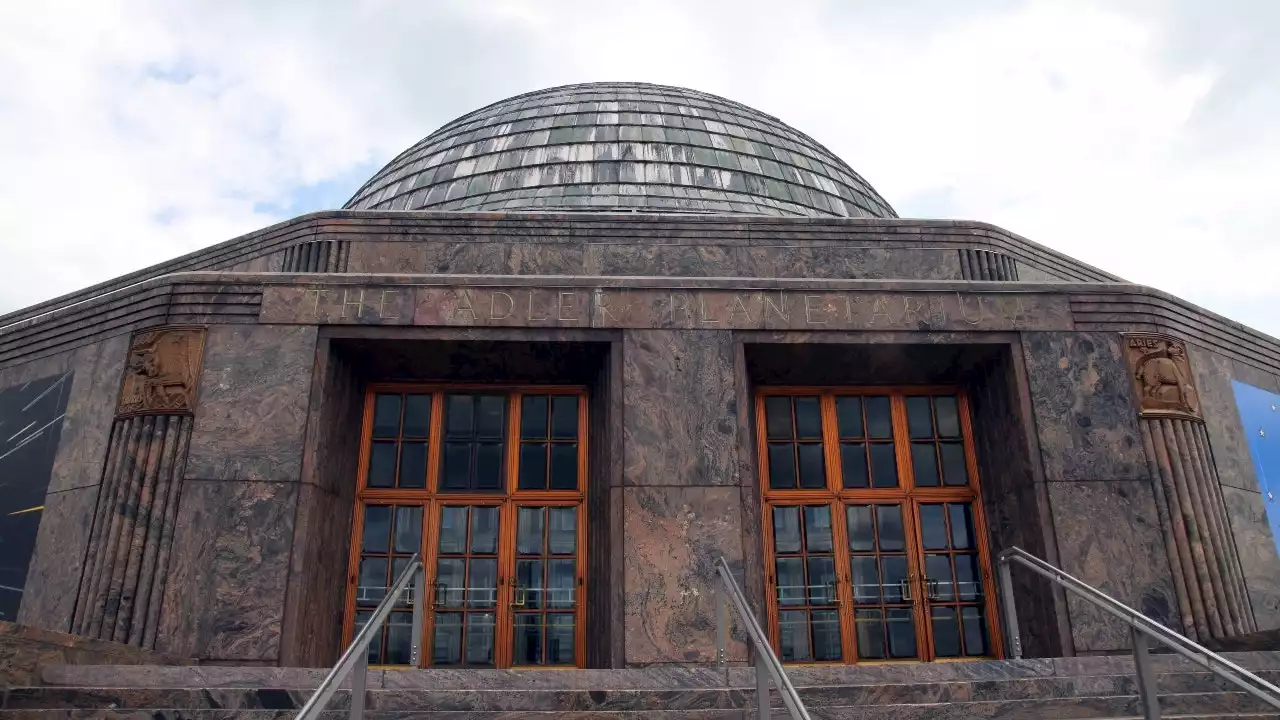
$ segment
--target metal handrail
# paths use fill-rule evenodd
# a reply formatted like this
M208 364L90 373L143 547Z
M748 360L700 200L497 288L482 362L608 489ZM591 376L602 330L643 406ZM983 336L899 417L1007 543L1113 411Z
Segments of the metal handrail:
M420 554L414 554L365 625L359 631L343 654L296 716L296 720L315 720L323 711L342 680L348 676L352 676L349 718L359 720L364 715L369 645L380 634L382 626L411 582L413 582L413 607L411 665L417 665L420 653L420 639L422 635L423 608L425 597L424 569Z
M768 682L770 676L778 689L783 701L793 720L811 720L798 693L787 676L784 668L747 604L742 591L733 577L723 556L717 559L716 569L723 588L715 590L715 601L717 621L717 664L723 667L727 662L728 619L727 614L727 604L731 604L741 619L756 653L755 667L756 671L757 707L758 719L767 720L771 716Z
M1127 623L1131 630L1139 691L1146 720L1158 720L1160 716L1157 688L1148 650L1148 637L1158 640L1177 653L1226 680L1273 707L1280 708L1280 688L1218 654L1149 618L1051 564L1017 547L1011 547L997 555L1005 618L1015 660L1023 656L1012 592L1011 563L1015 562L1050 580L1095 606Z

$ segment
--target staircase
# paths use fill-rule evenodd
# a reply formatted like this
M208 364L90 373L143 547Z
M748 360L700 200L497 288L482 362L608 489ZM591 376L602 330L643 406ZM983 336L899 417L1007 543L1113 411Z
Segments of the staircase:
M368 673L366 715L371 720L463 720L539 718L642 720L755 720L755 672L751 667L703 668L668 667L623 670L510 671L373 670ZM788 673L814 720L894 719L907 720L978 718L997 720L1116 718L1142 717L1131 657L1090 657L929 664L790 668ZM41 670L41 686L9 688L0 711L0 718L91 718L247 720L292 717L327 674L321 669L209 667L52 665ZM1280 712L1233 688L1219 678L1174 655L1154 655L1161 705L1165 718L1279 718ZM1227 657L1273 682L1280 678L1280 652L1244 652ZM340 688L323 717L345 720L351 696ZM775 692L773 717L787 717Z

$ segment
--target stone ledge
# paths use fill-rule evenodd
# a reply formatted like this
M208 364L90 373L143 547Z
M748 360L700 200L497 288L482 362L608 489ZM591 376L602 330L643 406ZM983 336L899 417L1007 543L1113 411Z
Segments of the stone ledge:
M50 667L100 666L195 665L195 660L179 658L129 645L99 640L17 624L0 620L0 689L38 684L44 671Z

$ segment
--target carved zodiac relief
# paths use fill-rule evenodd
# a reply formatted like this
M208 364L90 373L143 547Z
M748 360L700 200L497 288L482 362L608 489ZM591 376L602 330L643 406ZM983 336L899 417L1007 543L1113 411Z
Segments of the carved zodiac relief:
M204 337L203 328L163 328L136 333L133 338L122 385L117 414L168 413L192 412L194 405L196 386L201 366Z
M1125 336L1126 353L1140 414L1146 416L1182 417L1200 420L1201 410L1189 363L1185 345L1182 341L1167 336L1151 334L1131 334Z

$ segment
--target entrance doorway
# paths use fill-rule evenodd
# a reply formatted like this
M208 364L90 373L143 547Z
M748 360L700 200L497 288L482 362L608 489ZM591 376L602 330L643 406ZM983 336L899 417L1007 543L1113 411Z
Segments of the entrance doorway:
M586 440L587 402L582 387L439 386L391 384L373 386L366 395L358 487L344 627L344 645L367 620L414 553L421 553L425 566L427 606L424 610L423 665L439 667L579 667L583 666ZM409 665L412 645L412 595L408 592L370 648L369 660L372 665Z
M988 545L966 396L954 388L769 388L760 390L755 407L764 503L763 526L767 559L766 580L772 639L783 662L840 663L867 661L914 661L999 657L1001 653Z

